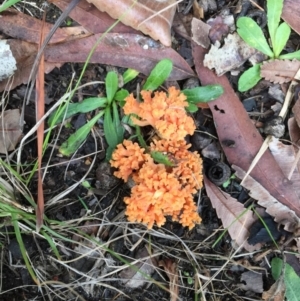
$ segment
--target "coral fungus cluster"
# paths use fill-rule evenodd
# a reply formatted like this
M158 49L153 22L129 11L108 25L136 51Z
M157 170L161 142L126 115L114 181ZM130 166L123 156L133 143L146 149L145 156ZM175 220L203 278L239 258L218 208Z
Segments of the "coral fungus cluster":
M131 95L127 97L124 109L125 114L134 114L138 116L133 119L134 123L140 126L151 125L156 131L157 135L146 149L140 147L138 143L127 140L118 145L112 156L111 165L117 169L115 175L126 182L131 176L135 183L130 196L123 199L127 205L126 214L130 222L143 222L150 228L155 224L160 227L166 222L166 216L171 216L174 221L179 221L183 226L187 226L191 229L197 223L202 222L193 199L193 194L202 187L202 161L198 153L188 151L191 145L186 143L185 136L194 132L195 126L192 118L186 114L185 108L188 104L185 95L172 86L167 92L156 92L153 97L151 91L140 91L144 102L139 102ZM159 163L152 154L158 152L164 155L171 164Z

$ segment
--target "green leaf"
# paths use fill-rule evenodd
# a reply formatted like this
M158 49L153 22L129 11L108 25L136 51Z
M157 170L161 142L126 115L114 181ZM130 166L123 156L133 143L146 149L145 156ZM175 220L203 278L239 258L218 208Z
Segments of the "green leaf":
M157 64L153 69L150 74L142 88L144 90L150 90L152 91L157 89L169 76L172 70L173 66L173 64L171 60L167 59L164 59L157 63Z
M241 17L237 20L237 24L238 28L237 31L238 33L244 41L252 47L262 52L268 56L272 58L274 55L267 42L262 30L255 21L248 17Z
M0 6L0 12L2 12L9 8L10 6L14 5L22 0L9 0L5 2Z
M118 89L118 76L115 71L112 71L108 72L106 77L105 79L106 95L108 100L108 104L112 104L111 103Z
M68 118L76 114L81 113L85 113L90 112L96 109L105 107L107 104L107 99L105 98L93 97L92 98L88 98L83 100L82 102L76 103L70 103L65 105L53 112L50 116L48 121L48 125L54 125L62 122L63 120Z
M117 135L115 130L111 113L111 108L109 107L105 108L104 121L103 127L106 141L107 141L108 145L117 145L118 140Z
M278 258L276 258L276 257L272 259L271 265L272 275L274 279L275 280L277 280L280 276L281 272L283 265L282 267L283 262L282 259Z
M290 53L284 54L279 56L279 59L291 59L289 60L295 59L300 60L300 50L298 50L298 51Z
M197 112L199 108L198 107L198 106L192 103L188 103L188 107L184 108L187 109L185 110L191 113L193 113Z
M261 78L260 73L260 64L257 64L250 68L241 75L238 82L238 89L240 92L244 92L250 89L256 85Z
M206 85L208 86L198 87L194 87L196 88L182 90L182 93L187 96L187 100L190 104L191 103L195 104L203 102L208 102L214 100L223 94L224 90L222 86L218 85Z
M124 137L124 132L125 130L122 125L119 115L117 104L114 101L112 105L113 113L113 122L117 136L117 144L115 146L123 141Z
M117 104L114 101L112 104L112 117L111 116L111 109L107 107L107 109L104 116L104 131L106 140L109 146L107 150L106 151L106 159L108 162L111 158L112 153L118 144L122 142L124 138L124 134L125 130L120 120Z
M124 72L123 77L123 81L124 85L132 80L138 76L139 72L136 70L132 69L128 69Z
M129 96L129 92L128 91L124 89L121 89L117 91L115 95L114 99L118 101L124 101L127 96Z
M170 167L174 166L174 163L169 159L168 155L165 154L161 152L157 151L151 151L150 154L152 158L153 158L156 163L160 163Z
M273 48L274 50L276 44L275 40L276 40L275 36L277 31L280 20L280 17L282 12L283 4L283 0L267 0L267 14L268 28Z
M59 149L59 152L66 156L69 156L73 154L80 146L84 141L90 132L92 128L98 120L104 113L104 111L101 111L94 117L88 122L83 126L80 128L73 134L63 143Z
M290 265L286 263L285 266L284 277L284 281L286 288L285 296L287 300L288 301L297 301L299 300L300 292L300 279L296 272L294 270ZM272 274L274 279L277 280L280 276L283 265L283 260L279 258L274 258L271 263L272 269Z
M273 46L274 56L276 58L279 56L287 42L289 38L291 31L291 29L287 23L283 22L278 28L275 34L275 38L273 42Z

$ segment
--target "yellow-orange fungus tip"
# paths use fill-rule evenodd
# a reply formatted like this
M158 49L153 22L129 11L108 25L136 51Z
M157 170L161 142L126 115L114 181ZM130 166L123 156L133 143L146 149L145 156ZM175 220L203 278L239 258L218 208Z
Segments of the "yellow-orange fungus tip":
M142 120L135 119L132 121L139 126L150 125L156 129L162 138L172 140L182 140L187 135L193 135L195 128L194 120L186 114L185 107L189 105L186 101L186 96L174 87L169 87L168 93L162 92L155 92L152 98L152 91L141 91L143 101L139 102L135 100L132 94L125 99L124 111L126 115L131 114L137 114Z
M136 184L132 189L131 196L125 199L125 203L127 204L126 214L131 222L141 222L145 224L150 228L155 224L158 226L162 226L166 221L165 216L172 216L174 220L178 221L191 229L195 224L200 222L201 220L197 213L197 208L193 201L192 192L196 192L194 190L195 183L189 184L194 189L186 188L182 180L174 173L167 170L166 166L162 164L156 164L149 159L142 167L134 178ZM186 178L190 181L189 174Z
M114 173L116 177L121 178L126 182L128 178L132 173L140 168L146 160L150 159L150 155L146 154L144 149L140 147L137 143L133 143L132 141L128 140L124 140L122 144L119 144L115 150L112 155L112 159L110 162L110 164L119 170Z

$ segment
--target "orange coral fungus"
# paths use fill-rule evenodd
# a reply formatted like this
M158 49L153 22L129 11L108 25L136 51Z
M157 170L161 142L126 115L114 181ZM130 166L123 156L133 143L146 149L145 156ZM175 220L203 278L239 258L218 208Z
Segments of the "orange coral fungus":
M197 152L191 152L187 150L192 146L190 144L186 144L185 140L179 141L155 140L151 145L151 149L156 151L165 152L169 154L173 157L174 165L172 172L179 180L182 186L190 190L190 193L196 193L196 191L202 187L202 182L203 178L202 175L202 160Z
M112 156L111 164L118 169L114 174L126 182L130 175L136 184L132 189L131 196L123 199L127 206L126 213L129 221L145 223L150 229L155 224L160 227L165 223L167 216L187 227L191 228L202 221L197 212L197 207L193 200L193 196L202 186L202 160L197 152L188 151L191 145L186 143L184 139L187 134L193 134L195 127L192 117L187 116L184 108L187 106L186 97L172 86L167 92L156 92L152 98L150 91L141 91L144 102L139 102L131 95L127 98L124 108L125 114L136 114L140 119L135 118L134 122L139 126L152 125L158 132L158 138L154 138L147 150L149 154L136 143L126 140L122 144L118 145ZM163 157L167 156L167 164L165 165L152 154L160 153ZM154 159L160 163L155 162Z
M133 142L129 140L124 140L122 144L119 144L115 150L112 155L112 159L110 162L112 166L119 169L119 170L114 173L115 176L121 178L126 182L131 174L142 166L144 162L150 158L150 154L144 154L145 150L141 148L138 144Z
M160 227L164 224L166 220L165 216L172 216L174 220L178 220L182 225L187 226L191 229L194 227L195 223L199 223L201 219L197 213L197 208L193 201L190 189L183 187L181 182L174 173L167 171L166 166L162 164L156 164L149 159L138 172L138 176L133 177L137 184L132 188L131 196L124 199L124 200L127 205L126 214L130 222L143 222L151 229L155 223Z
M140 91L144 102L139 102L134 98L132 94L125 99L126 101L124 108L125 114L137 114L142 119L133 118L134 124L141 126L150 125L154 127L162 138L175 141L184 139L187 134L194 134L195 126L192 118L187 115L185 109L189 105L186 101L186 96L174 87L170 87L168 90L168 94L164 92L155 92L152 98L152 91Z

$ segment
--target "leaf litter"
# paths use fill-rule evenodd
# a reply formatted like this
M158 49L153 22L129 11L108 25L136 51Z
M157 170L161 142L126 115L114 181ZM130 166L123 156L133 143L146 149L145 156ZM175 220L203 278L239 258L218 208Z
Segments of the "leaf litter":
M255 129L249 120L248 116L243 112L229 84L224 78L220 78L219 80L197 63L197 70L203 84L220 82L224 85L226 94L222 99L209 103L213 115L220 141L228 161L232 164L237 163L245 170L246 170L255 154L262 142L260 135ZM117 65L126 67L134 65L134 60L140 63L140 57L143 57L142 53L146 54L142 60L143 64L152 59L152 65L146 68L136 66L146 75L156 61L154 54L158 49L162 56L173 55L174 62L180 62L180 57L164 48L161 44L137 34L138 27L134 30L123 25L116 30L115 34L109 34L107 40L109 45L103 56L96 53L96 57L92 58L92 62L100 63L105 61L113 65ZM273 183L279 183L286 175L287 169L291 170L291 164L296 166L291 181L297 178L298 169L295 163L295 147L285 145L278 141L273 141L270 147L271 153L267 153L261 160L263 161L258 169L254 169L253 173L258 183L263 183L271 193L279 198L279 203L283 200L290 205L289 200L295 201L294 193L284 194L287 190L280 186L274 187ZM62 37L61 45L53 45L46 50L46 55L50 63L49 66L58 66L68 61L77 62L84 62L84 56L88 55L88 50L98 36L82 37L82 42L88 44L86 48L82 48L77 38L71 41L65 42L68 38L68 34L66 34L66 40ZM208 184L206 179L208 194L215 206L218 214L226 227L226 218L230 215L234 219L239 212L242 212L243 205L234 209L239 209L237 213L232 213L233 211L225 201L230 200L233 208L236 200L212 184ZM101 34L102 30L93 25L91 20L95 16L100 17L96 11L92 12L89 18L82 18L82 14L86 13L90 13L90 7L83 2L81 2L77 10L73 10L72 14L81 9L81 11L78 16L79 23L86 27L91 34ZM111 51L115 52L118 48L122 50L116 55L121 56L122 52L131 42L133 46L127 54L131 60L128 65L122 65L122 60L117 58L109 61L108 54ZM297 216L292 210L286 212L280 211L280 215L294 217L283 221L278 216L279 208L272 212L276 216L275 220L282 222L289 229L295 229L293 222ZM170 288L172 283L176 283L174 291L176 289L178 278L177 269L178 267L173 260L172 265L166 264L165 268L170 280ZM183 60L178 68L180 73L173 77L176 79L193 76L193 72ZM227 32L227 27L217 18L216 25L216 32L217 40L222 38L223 32ZM288 156L289 164L285 165L283 159L278 164L274 164L274 160L269 155ZM236 231L238 227L228 227L233 240L237 239L239 242L239 235L230 231ZM79 49L84 51L81 58L79 53L65 53L65 50L72 47L78 52ZM199 52L193 44L194 58L202 63L202 53L199 60ZM130 57L130 53L134 52L140 45L144 49L139 51L139 55ZM247 238L249 227L245 227L245 222L242 227L246 234L243 237L243 241ZM19 84L26 81L26 71L23 75L24 79L19 79ZM265 172L267 165L272 177L268 177ZM226 72L228 66L223 66L221 72ZM32 56L33 58L37 49L33 48ZM60 62L54 60L63 55ZM239 225L244 221L236 220ZM108 18L108 24L114 20ZM285 68L281 60L283 73ZM174 278L172 280L169 273L172 273ZM29 60L28 67L29 71L31 62ZM153 48L153 53L147 50ZM217 62L212 68L215 68L219 62ZM297 133L297 129L294 125L295 131L293 132ZM64 3L71 3L69 0ZM289 6L291 1L287 1ZM278 171L283 168L283 172ZM285 205L285 210L289 210ZM227 220L227 225L231 224ZM22 48L15 47L17 50ZM130 278L135 279L134 275ZM238 154L237 158L233 157ZM288 124L292 124L291 120ZM253 212L249 212L251 216Z

